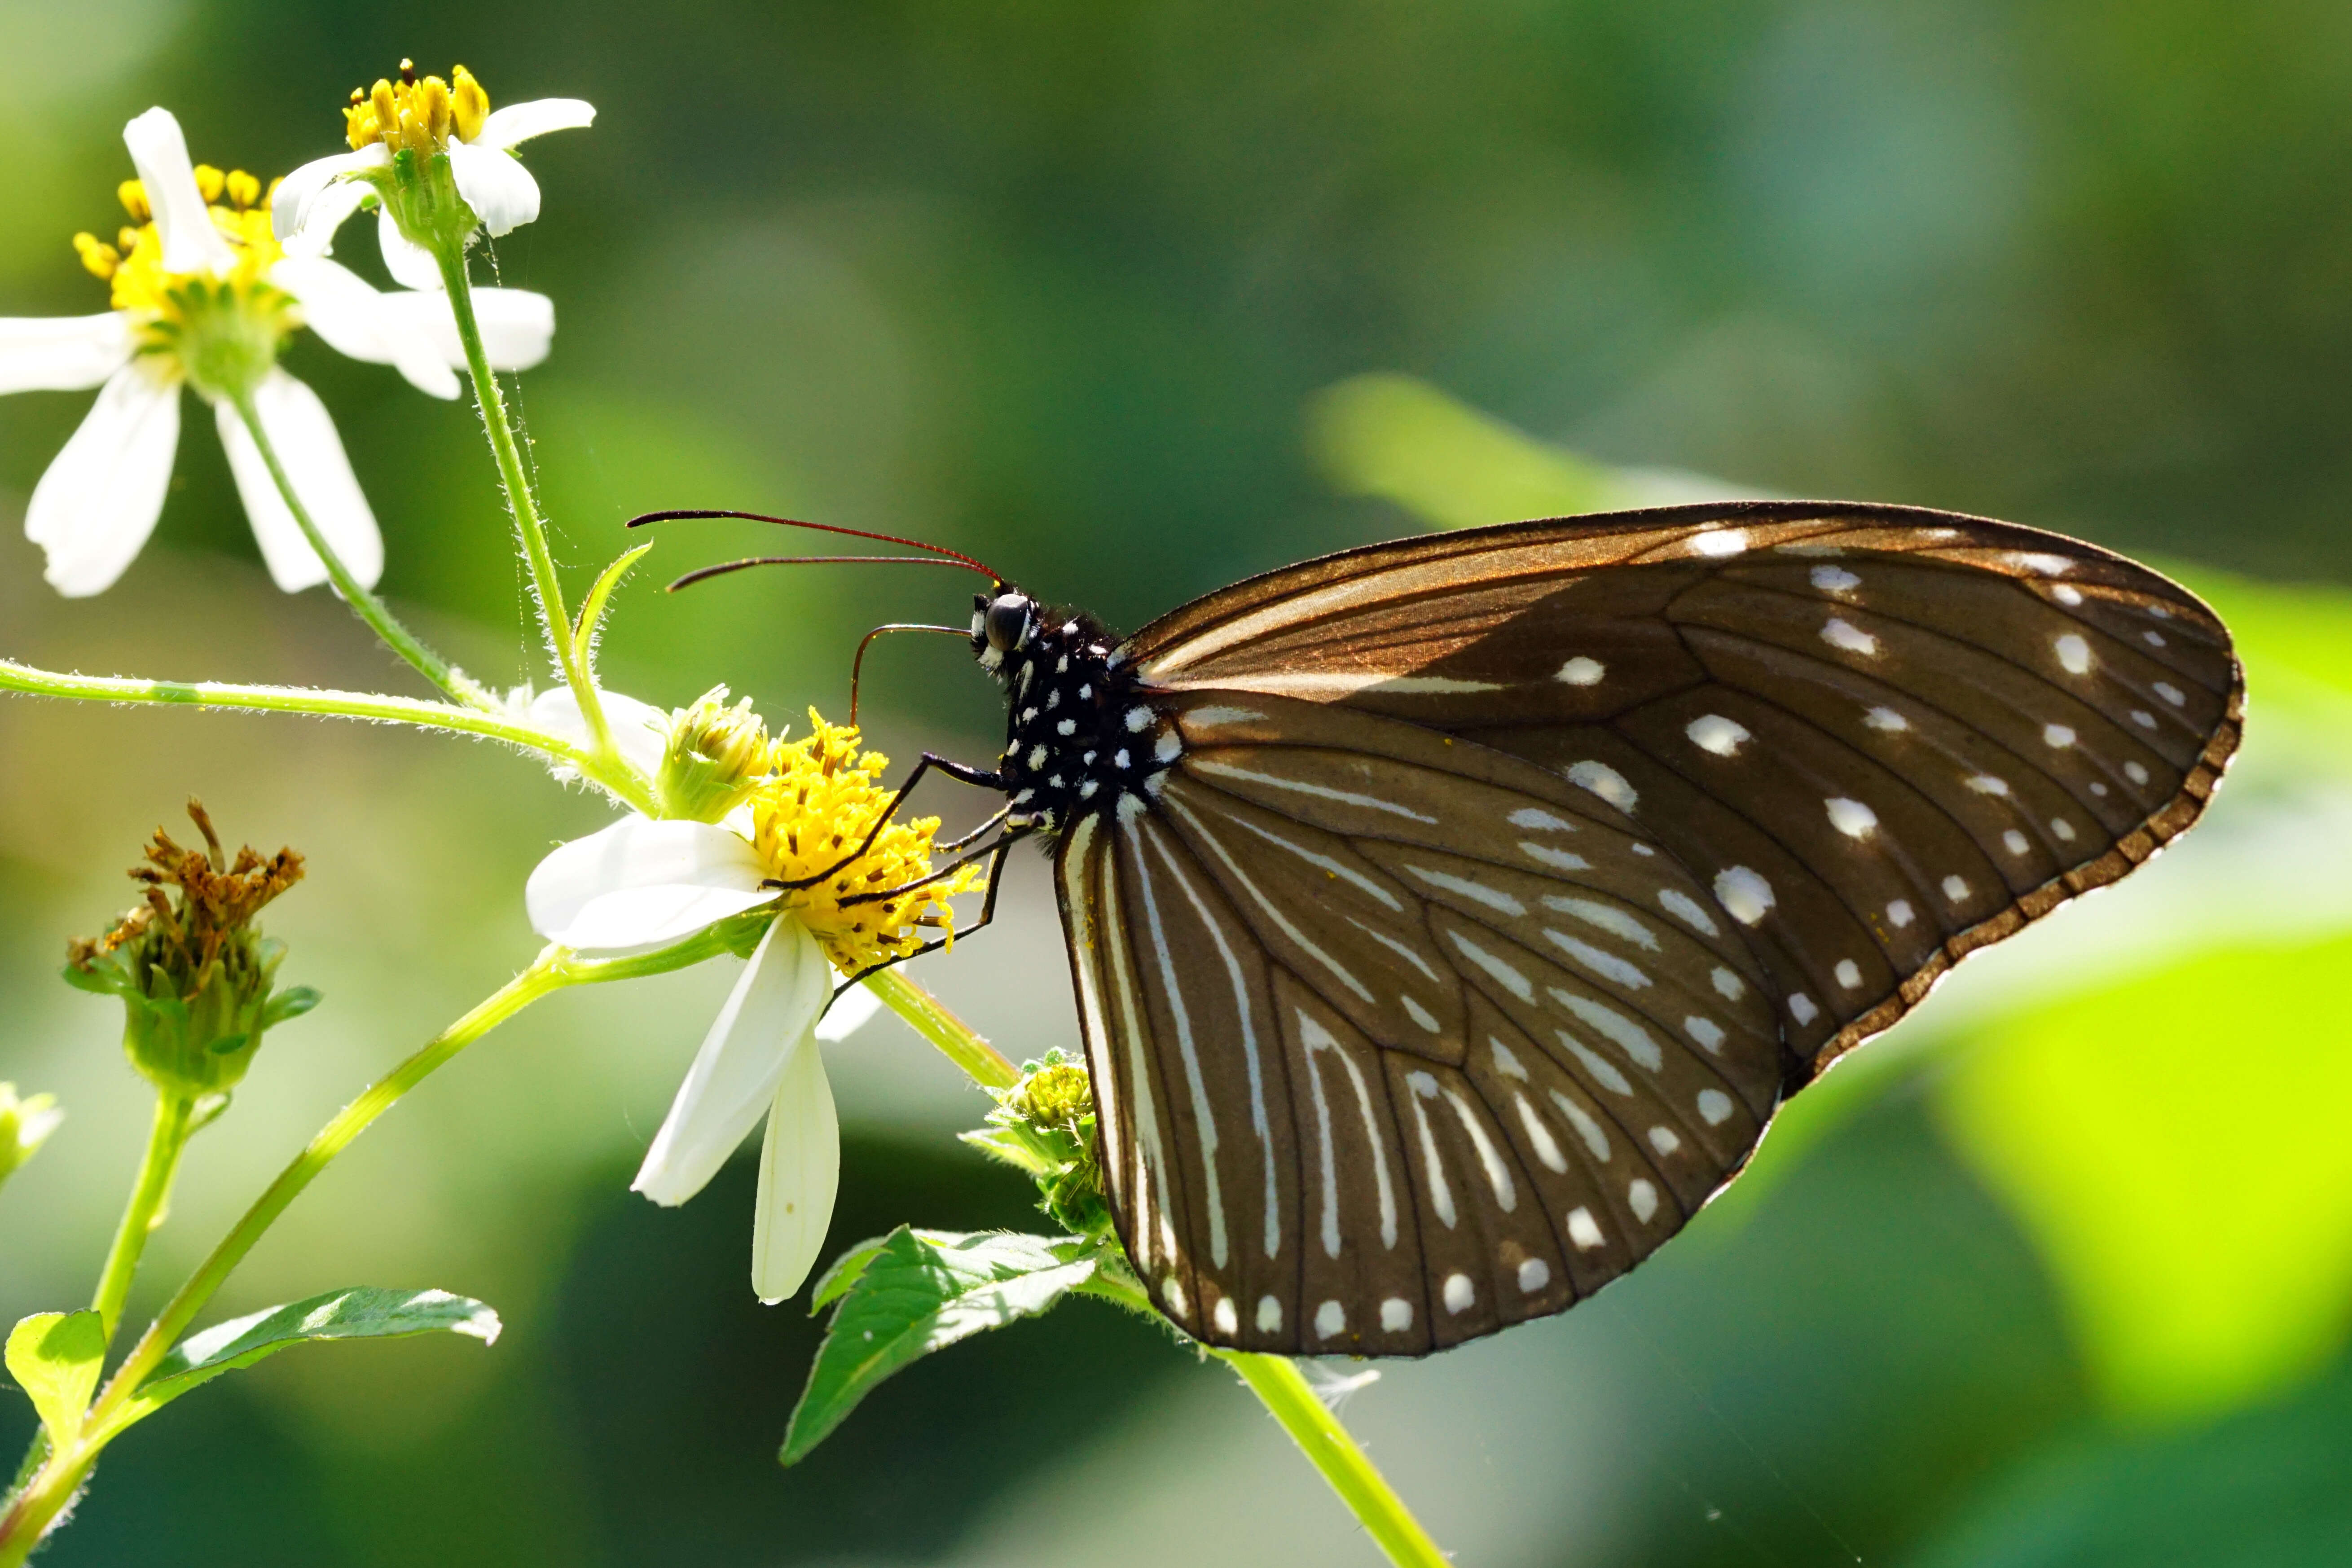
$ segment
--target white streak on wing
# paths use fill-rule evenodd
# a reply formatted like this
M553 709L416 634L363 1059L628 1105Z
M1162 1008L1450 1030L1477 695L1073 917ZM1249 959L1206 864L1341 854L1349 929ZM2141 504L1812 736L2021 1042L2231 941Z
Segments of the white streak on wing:
M1507 1214L1515 1211L1517 1199L1516 1185L1511 1174L1482 1123L1456 1091L1447 1088L1444 1095L1475 1149L1500 1208Z
M1435 825L1437 819L1396 804L1359 793L1339 790L1300 780L1260 773L1233 764L1197 758L1190 765L1195 772L1263 784L1276 788L1348 805L1383 811L1427 825Z
M1533 807L1522 807L1512 812L1507 820L1513 826L1524 829L1567 832L1579 831L1578 825L1540 808Z
M1580 994L1556 987L1549 987L1549 995L1577 1017L1621 1047L1639 1066L1655 1073L1663 1065L1663 1052L1657 1042L1644 1030L1625 1016Z
M1250 1098L1252 1127L1261 1145L1265 1180L1265 1223L1263 1250L1268 1259L1278 1256L1280 1238L1279 1193L1276 1165L1276 1151L1267 1110L1259 1043L1246 977L1222 927L1190 877L1181 872L1168 847L1155 839L1154 844L1218 949L1233 990ZM1196 1106L1205 1115L1205 1102L1196 1089ZM1221 1255L1215 1260L1221 1268L1224 1260Z
M1348 922L1408 961L1433 984L1445 984L1445 979L1419 951L1370 925L1349 916Z
M1661 906L1705 935L1712 937L1719 934L1719 929L1702 905L1677 889L1668 888L1660 890L1657 896Z
M1522 840L1517 847L1532 859L1551 868L1565 872L1585 871L1591 869L1590 862L1580 856L1531 841Z
M1631 963L1566 933L1546 927L1542 933L1574 960L1602 978L1630 989L1647 988L1652 983L1649 976Z
M1082 957L1076 967L1084 1026L1084 1037L1089 1048L1089 1071L1099 1089L1096 1095L1099 1135L1108 1149L1121 1148L1122 1112L1117 1095L1108 1091L1113 1081L1108 1056L1116 1037L1108 1026L1095 959L1101 953L1092 902L1086 893L1086 874L1097 827L1097 818L1087 815L1072 828L1059 868L1065 886L1065 908L1069 911L1071 948Z
M1457 895L1507 915L1516 917L1527 913L1525 905L1516 897L1471 879L1407 862L1403 868L1431 886Z
M1533 983L1524 974L1497 956L1488 952L1456 931L1448 930L1446 935L1467 958L1523 1001L1532 1002L1533 998Z
M1139 854L1138 864L1143 874L1137 879L1163 984L1163 993L1171 1015L1195 1119L1203 1167L1213 1262L1221 1268L1227 1263L1229 1247L1216 1156L1219 1140L1180 978L1159 910L1148 866ZM1170 874L1181 879L1164 847L1153 839L1150 845L1170 866Z
M1332 1051L1346 1071L1358 1100L1367 1137L1372 1150L1383 1247L1393 1251L1398 1234L1396 1202L1384 1142L1379 1130L1378 1120L1364 1078L1351 1056L1339 1047L1335 1037L1302 1012L1301 1018L1314 1032L1307 1037L1310 1051L1319 1047Z
M1315 1054L1319 1048L1336 1048L1336 1041L1319 1023L1302 1010L1297 1013L1317 1118L1321 1187L1321 1240L1328 1258L1338 1258L1340 1249L1335 1149L1329 1107Z
M1117 985L1124 1027L1120 1034L1128 1043L1129 1088L1134 1100L1136 1136L1132 1183L1136 1195L1135 1236L1145 1256L1134 1259L1139 1269L1152 1268L1150 1218L1155 1187L1159 1196L1162 1257L1173 1263L1177 1253L1173 1224L1167 1212L1166 1194L1171 1190L1148 1062L1143 1054L1144 1029L1141 1006L1135 992L1123 908L1118 900L1114 856L1107 852L1102 858L1102 907L1109 923L1102 951Z
M1546 895L1539 900L1546 909L1570 915L1652 952L1661 952L1658 938L1651 929L1616 906L1592 900L1556 895Z
M1266 828L1238 816L1232 816L1227 819L1256 837L1288 851L1309 864L1357 887L1392 910L1402 912L1403 906L1393 893L1342 861L1312 850Z
M1438 1218L1449 1230L1456 1227L1458 1218L1454 1198L1441 1163L1434 1137L1421 1100L1436 1096L1439 1088L1431 1074L1418 1072L1408 1075L1408 1083L1413 1092L1410 1103L1429 1177L1433 1205Z
M1266 716L1258 711L1232 706L1208 705L1182 710L1179 717L1188 726L1212 727L1220 725L1261 721Z
M1524 1129L1540 1161L1549 1168L1558 1173L1566 1173L1569 1168L1565 1158L1549 1131L1543 1123L1524 1094L1515 1094L1514 1099Z
M1498 691L1506 689L1496 683L1428 676L1405 676L1376 671L1292 671L1251 672L1219 680L1218 684L1231 689L1279 694L1299 692L1351 694L1370 690L1383 694L1465 694Z
M1319 962L1364 1002L1374 1003L1373 994L1361 981L1307 936L1261 889L1197 814L1180 798L1167 803L1192 826L1200 841L1213 852L1265 914L1291 941Z
M1617 1067L1587 1047L1562 1030L1555 1030L1556 1036L1563 1044L1606 1089L1620 1096L1630 1096L1633 1091L1631 1083Z
M1555 1104L1574 1128L1595 1159L1605 1163L1611 1158L1611 1144L1597 1121L1571 1100L1555 1089L1548 1092Z

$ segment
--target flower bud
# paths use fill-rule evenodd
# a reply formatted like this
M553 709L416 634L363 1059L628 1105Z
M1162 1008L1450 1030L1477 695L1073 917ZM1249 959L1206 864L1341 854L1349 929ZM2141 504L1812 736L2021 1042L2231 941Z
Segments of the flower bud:
M675 715L665 755L656 784L666 817L718 822L747 798L772 769L773 745L749 697L727 705L728 687L717 686Z
M63 1116L51 1095L40 1094L19 1100L14 1083L0 1081L0 1184L4 1182L35 1154Z
M70 943L65 978L81 989L121 996L126 1008L125 1049L134 1067L164 1094L186 1098L224 1097L242 1079L268 1028L311 1008L319 995L305 986L272 991L285 944L263 938L251 922L260 910L303 876L302 858L289 848L266 858L247 846L230 862L200 803L191 800L188 812L205 839L205 849L184 849L159 827L148 847L145 863L129 873L145 887L145 900L104 937Z
M1042 1193L1039 1206L1074 1235L1096 1238L1109 1233L1113 1222L1103 1194L1089 1075L1083 1064L1054 1049L1042 1060L1024 1063L1024 1077L1011 1089L993 1092L999 1107L987 1116L988 1128L961 1135L963 1141L1031 1174Z

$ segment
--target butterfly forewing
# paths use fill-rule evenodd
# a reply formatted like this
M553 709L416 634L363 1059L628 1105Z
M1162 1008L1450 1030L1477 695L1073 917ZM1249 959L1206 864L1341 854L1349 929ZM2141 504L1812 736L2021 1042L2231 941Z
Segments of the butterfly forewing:
M1402 720L1533 761L1622 810L1644 841L1674 855L1706 890L1706 916L1759 963L1800 1083L1841 1050L1893 1022L1954 959L2134 867L2196 817L2236 742L2242 686L2225 629L2194 597L2138 565L2077 542L1988 521L1905 509L1751 503L1508 526L1358 551L1244 583L1163 617L1129 644L1147 681L1184 691L1257 692Z

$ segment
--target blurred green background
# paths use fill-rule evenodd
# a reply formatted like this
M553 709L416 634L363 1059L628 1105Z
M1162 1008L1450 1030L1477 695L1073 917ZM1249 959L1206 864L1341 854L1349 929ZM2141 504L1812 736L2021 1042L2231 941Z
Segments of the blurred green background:
M2352 1561L2352 9L2309 0L1942 0L1163 4L269 5L226 0L0 4L0 314L102 310L67 238L115 224L122 121L157 101L180 114L198 158L271 175L335 147L342 96L406 55L474 68L497 100L583 95L599 123L531 144L546 216L498 247L500 276L557 299L557 349L521 396L567 564L599 565L638 509L736 505L921 532L1126 626L1255 569L1420 528L1729 490L1856 497L1989 512L2156 556L2210 595L2241 631L2253 689L2249 747L2205 828L2143 874L1968 966L1925 1012L1796 1102L1747 1179L1654 1264L1572 1314L1384 1375L1347 1413L1442 1542L1473 1564L2316 1564ZM300 1202L219 1303L224 1313L355 1282L446 1287L497 1304L503 1340L310 1350L215 1385L118 1446L50 1563L1349 1563L1375 1554L1245 1393L1144 1327L1081 1302L904 1373L799 1470L772 1462L816 1330L748 1295L749 1161L682 1211L656 1211L625 1187L729 975L711 971L544 1005L419 1092ZM0 1198L0 1321L85 1299L144 1126L113 1009L54 980L64 938L106 925L142 836L199 792L229 834L308 851L313 874L268 920L327 1005L274 1037L229 1121L199 1141L135 1308L152 1305L305 1135L362 1084L528 960L520 880L547 845L604 821L604 808L490 750L383 730L0 702L0 1076L63 1096L70 1120ZM0 651L58 668L412 688L327 595L278 596L261 572L207 422L193 418L157 543L107 597L58 602L14 521L87 395L0 400ZM780 718L843 706L847 651L873 622L961 616L961 580L864 569L746 576L666 601L668 574L772 542L748 524L673 530L619 603L605 669L620 689L675 704L723 679ZM332 405L391 543L386 592L486 679L528 676L520 582L472 416L304 341L290 363ZM951 1143L985 1102L893 1021L832 1051L846 1125L838 1244L890 1226L1027 1224L1024 1185ZM998 930L924 975L1016 1057L1076 1036L1042 869L1024 861ZM870 728L888 749L990 755L999 710L959 649L908 638L869 662ZM343 258L381 277L364 226Z

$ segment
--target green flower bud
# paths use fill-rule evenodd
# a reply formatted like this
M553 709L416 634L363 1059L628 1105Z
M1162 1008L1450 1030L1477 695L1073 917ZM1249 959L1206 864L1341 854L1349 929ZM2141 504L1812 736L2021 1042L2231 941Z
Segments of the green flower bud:
M1103 1194L1089 1075L1083 1064L1054 1049L1042 1060L1024 1063L1024 1078L1009 1089L992 1091L999 1106L987 1116L988 1127L962 1134L962 1141L1030 1174L1041 1190L1040 1208L1075 1235L1097 1239L1109 1233L1113 1222Z
M748 697L728 706L729 689L721 684L675 714L666 752L656 784L666 817L718 822L743 802L774 770L774 745Z
M64 1115L56 1106L55 1096L40 1094L19 1100L15 1084L0 1080L0 1184L4 1182L35 1154Z
M266 858L247 846L230 863L200 803L191 800L188 811L205 839L205 850L183 849L160 827L148 848L145 863L128 873L145 887L145 900L103 938L71 942L64 978L81 989L121 996L126 1007L125 1050L133 1066L166 1094L211 1101L214 1115L243 1077L268 1028L315 1005L319 994L306 986L272 991L285 944L266 939L251 925L256 913L303 876L302 858L289 848Z

